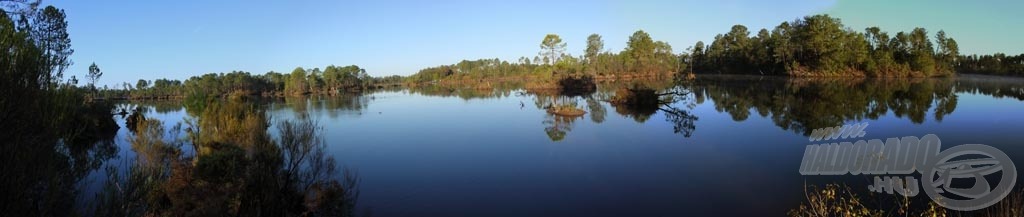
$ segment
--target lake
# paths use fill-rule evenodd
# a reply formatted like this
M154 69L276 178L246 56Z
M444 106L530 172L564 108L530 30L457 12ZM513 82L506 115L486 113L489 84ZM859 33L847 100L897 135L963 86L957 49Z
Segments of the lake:
M798 173L804 153L812 129L867 122L865 140L934 134L942 139L942 149L961 144L987 144L1004 152L1015 162L1024 163L1024 80L979 76L920 79L790 79L774 77L702 76L688 82L645 82L661 92L676 91L673 102L652 109L634 109L607 103L617 89L631 85L627 82L599 84L596 93L573 96L529 92L515 87L484 90L436 87L381 90L355 95L255 100L276 125L278 120L311 119L320 123L328 152L343 166L359 172L359 214L370 213L374 216L782 216L805 201L805 185L843 183L866 195L869 176L805 176ZM196 117L179 102L142 102L119 105L123 107L146 106L146 116L163 120L168 129L178 122ZM105 164L120 165L135 155L127 140L134 135L125 128L125 118L115 117L121 128L115 140L118 156ZM550 115L544 108L553 103L575 106L588 112L579 118ZM99 186L103 170L90 174L91 186ZM923 192L914 199L929 201ZM883 193L871 197L895 197Z

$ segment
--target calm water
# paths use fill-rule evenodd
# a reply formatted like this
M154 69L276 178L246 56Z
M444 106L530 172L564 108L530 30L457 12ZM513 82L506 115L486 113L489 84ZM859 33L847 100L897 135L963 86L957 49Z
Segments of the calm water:
M361 179L359 208L376 216L782 216L804 201L804 184L844 183L865 192L867 176L801 177L798 170L810 129L854 123L868 123L866 140L937 134L946 148L965 143L988 144L1008 154L1019 165L1024 165L1024 80L981 77L946 79L829 81L747 77L703 77L695 81L677 86L671 83L649 84L665 90L689 91L676 102L654 110L637 111L613 106L606 102L619 84L602 84L596 94L572 97L527 93L518 89L485 91L438 88L379 91L362 95L271 100L260 103L273 120L314 118L322 125L329 150L344 166L357 170ZM147 116L162 119L169 126L191 116L179 103L142 103L150 109ZM550 102L573 103L589 113L579 118L555 117L542 108ZM115 165L134 155L125 139L130 135L123 127L116 141L121 156L107 163Z

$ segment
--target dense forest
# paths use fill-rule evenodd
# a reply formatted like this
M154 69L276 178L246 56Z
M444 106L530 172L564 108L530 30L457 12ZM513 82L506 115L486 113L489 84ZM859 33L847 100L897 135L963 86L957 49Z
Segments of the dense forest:
M706 46L701 42L697 42L692 52L693 62L693 71L697 73L717 73L803 76L914 77L948 76L954 74L955 59L959 54L959 49L956 41L946 35L945 31L938 31L931 41L928 31L923 28L916 28L909 32L900 32L892 36L876 27L867 28L862 34L844 26L839 19L824 15L815 15L789 22L783 22L772 30L762 29L752 38L746 26L734 25L728 33L717 35L712 43Z
M477 82L483 80L551 80L570 75L587 75L599 78L626 78L685 72L712 74L736 74L779 75L809 77L918 77L949 76L957 72L1007 75L1024 74L1024 56L1006 56L1001 54L980 56L960 56L958 43L943 31L938 31L932 36L925 28L916 28L909 32L901 32L891 35L877 27L866 28L863 32L857 32L843 25L839 19L824 15L812 15L793 21L782 23L771 30L762 29L753 35L744 25L734 25L727 34L718 34L710 44L699 42L680 53L674 53L672 46L665 42L653 40L649 34L641 30L630 36L625 49L617 53L605 50L601 35L593 34L586 39L586 48L580 57L565 52L566 43L556 34L546 35L541 41L539 54L531 58L524 56L513 62L497 59L464 60L458 63L425 68L407 78L409 83L444 83Z

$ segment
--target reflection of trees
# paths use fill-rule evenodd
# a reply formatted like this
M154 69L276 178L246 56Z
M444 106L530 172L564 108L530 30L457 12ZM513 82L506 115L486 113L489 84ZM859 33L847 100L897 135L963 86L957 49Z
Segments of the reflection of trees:
M62 99L47 99L69 104L40 105L40 102L24 101L9 101L1 103L0 107L13 109L4 111L0 118L0 131L0 143L0 188L0 212L7 215L30 216L71 216L80 193L79 188L84 178L118 153L114 141L118 127L112 117L113 105L101 102L82 104L81 98L71 100L60 98L69 96L48 96ZM7 102L22 103L17 105L25 108L16 108L8 107Z
M640 108L618 105L620 106L615 106L616 112L625 117L630 118L639 123L644 123L654 114L661 110L667 121L673 124L674 133L684 135L684 137L690 137L695 129L696 127L695 123L698 119L697 115L692 114L689 110L675 107L670 105L664 105L656 107L640 107Z
M630 88L637 86L645 87L656 90L667 90L679 85L672 79L638 79L636 80L631 80L628 82L610 82L600 83L597 88L598 90L593 96L601 100L609 100L608 97L612 97L616 91L625 88Z
M351 114L353 113L358 114L365 110L373 98L362 94L343 94L336 96L327 98L323 108L322 109L326 110L331 118L335 118L338 116L339 112L347 114Z
M137 159L137 163L146 167L161 167L170 164L171 155L181 148L178 140L167 141L164 137L165 129L161 120L149 118L140 117L141 121L137 125L133 136L128 139L132 149L136 153ZM173 135L177 135L176 131L182 125L176 125Z
M577 119L582 118L579 116L564 116L549 114L547 114L544 121L542 122L545 126L544 130L548 137L553 141L561 141L566 136L568 132L572 130L573 124Z
M585 104L585 108L593 122L597 124L603 123L607 115L607 110L601 101L607 101L611 103L617 113L625 117L630 118L640 123L646 122L651 116L659 111L663 112L666 117L666 121L673 123L675 133L682 134L687 137L691 136L694 130L697 117L689 111L695 104L686 99L691 95L680 87L671 87L672 82L656 81L639 81L631 84L633 88L642 87L652 96L645 96L654 99L654 103L642 103L636 104L632 103L622 104L615 103L616 99L608 96L623 96L627 94L615 93L609 93L609 91L623 91L631 88L621 83L607 83L597 87L598 91L582 96L570 96L557 91L543 91L533 90L528 93L533 96L533 105L538 109L547 109L558 106L565 107L578 107L581 102ZM548 112L543 122L545 132L552 141L561 141L572 129L575 121L584 117L582 116L563 116ZM663 91L658 94L651 86ZM608 89L613 86L618 89Z
M242 146L249 148L262 147L270 143L270 137L266 130L270 125L264 112L254 105L249 103L239 102L214 102L207 105L203 112L196 118L196 122L189 129L189 135L199 155L205 154L211 152L212 144L230 144Z
M520 87L518 83L495 83L495 84L480 88L462 87L456 87L444 85L426 85L411 87L408 89L410 93L419 94L427 96L456 97L466 100L475 99L483 99L507 97L515 90Z
M667 121L673 123L674 133L681 134L685 137L690 137L696 127L695 122L699 118L688 111L695 106L692 100L687 100L690 94L687 90L677 87L671 88L667 88L660 92L641 84L636 84L630 88L621 88L617 90L615 95L610 101L615 108L616 112L625 117L630 118L639 123L645 122L654 114L659 111L663 112ZM686 109L678 107L680 102Z
M675 134L681 134L685 137L690 137L696 128L695 123L698 119L696 115L691 114L689 110L682 109L670 106L666 106L666 108L660 108L659 110L664 112L666 117L666 121L673 123L673 129Z
M308 104L309 98L302 96L295 97L284 97L285 106L290 107L297 116L304 117L308 115Z
M140 103L141 105L152 106L156 113L164 114L172 112L180 111L184 107L181 102L177 101L163 100L157 100L155 101L144 101Z
M98 216L284 216L312 215L317 216L351 216L357 194L355 187L358 181L352 173L343 172L344 177L339 180L335 160L326 153L320 127L313 120L285 121L278 123L279 138L272 138L267 131L269 119L259 107L243 102L225 102L213 101L208 103L195 120L189 123L188 140L164 140L163 124L157 119L145 119L138 124L138 129L131 141L133 150L139 153L123 175L112 168L105 187L98 195L92 211ZM197 151L190 155L181 150L182 143L191 141ZM179 135L173 129L171 135Z
M674 133L681 134L689 138L696 128L695 123L699 118L689 111L695 104L695 100L690 99L691 95L688 90L680 88L678 82L689 82L681 80L662 79L660 80L637 80L631 83L611 83L600 86L598 93L603 98L608 100L615 109L616 113L640 123L646 122L653 115L660 111L664 114L667 121L673 124ZM612 96L607 98L609 92L615 92Z
M922 123L930 116L939 122L956 109L958 98L955 91L990 95L996 97L1008 97L1024 100L1024 85L1017 81L984 77L909 79L819 78L802 78L792 79L769 77L731 76L704 76L695 80L682 83L678 86L694 94L670 94L683 97L672 101L690 102L681 109L672 107L672 103L656 106L625 106L613 104L617 113L639 122L644 122L659 111L666 115L666 119L674 124L676 132L686 135L693 132L695 118L686 108L711 98L717 111L729 114L733 120L740 121L748 119L752 113L769 118L780 128L807 135L812 129L842 125L847 121L853 120L876 119L891 112L894 116L907 119L914 123ZM680 92L674 88L649 88L670 92ZM629 89L620 86L618 90ZM686 100L690 95L694 100Z
M616 104L612 104L615 108L616 113L624 117L632 119L638 123L643 123L647 121L650 117L658 111L659 107L657 106L628 106Z
M582 116L567 116L546 112L545 119L541 122L545 126L544 130L548 137L553 141L562 141L568 132L572 130L573 124L576 120L582 118ZM553 107L563 107L568 108L577 106L579 97L564 95L554 92L542 92L533 92L533 102L537 109L548 110ZM587 105L591 108L591 116L595 121L599 120L603 121L604 117L604 113L603 109L598 102L590 97L586 97ZM595 106L602 108L598 109L594 109Z
M1019 78L994 77L970 75L963 75L957 81L957 86L956 90L959 92L971 93L987 95L999 98L1007 97L1019 100L1024 101L1024 82Z
M359 115L366 109L374 97L360 93L340 93L340 94L328 96L289 97L276 99L272 99L271 110L274 111L285 109L291 110L298 118L306 118L315 113L324 112L331 118L336 118L340 115Z
M553 107L577 107L579 102L578 101L578 97L557 94L540 93L536 94L533 102L538 108L545 109Z
M602 123L605 119L607 112L604 106L600 104L600 103L595 97L589 96L585 100L587 105L587 109L589 113L591 121L595 123Z
M841 125L846 121L852 120L875 119L891 111L898 117L906 117L914 123L922 123L932 105L937 106L934 114L936 119L940 120L956 108L957 99L953 91L953 82L949 79L892 79L870 80L853 78L831 79L789 79L738 77L714 77L699 79L683 86L692 90L696 94L698 99L710 98L714 101L716 110L730 114L734 120L741 121L749 117L751 109L763 117L770 117L776 125L784 129L807 135L812 129Z

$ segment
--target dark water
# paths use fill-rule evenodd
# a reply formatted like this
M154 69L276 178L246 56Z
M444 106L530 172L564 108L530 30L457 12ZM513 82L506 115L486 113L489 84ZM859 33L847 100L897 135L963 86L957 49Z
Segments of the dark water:
M595 94L574 97L529 93L517 89L499 90L473 90L441 88L389 90L357 95L270 100L259 102L273 120L312 118L322 124L329 151L342 165L357 170L361 180L358 212L381 216L780 216L804 202L804 184L846 183L860 191L865 191L867 176L801 176L798 171L810 129L857 123L868 123L866 139L937 134L945 148L968 143L990 145L1001 150L1024 166L1024 80L968 76L954 79L859 80L855 79L815 80L745 77L704 77L682 84L664 82L647 84L662 90L688 92L669 105L640 110L614 106L606 102L622 84L603 84ZM141 103L150 108L148 117L157 117L169 125L191 117L179 103ZM543 107L551 103L574 104L588 113L578 119L549 115ZM123 127L116 141L122 156L107 163L115 165L134 154L125 139L129 134ZM928 200L923 193L916 198Z

